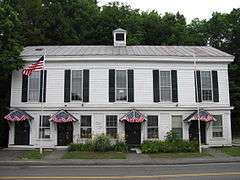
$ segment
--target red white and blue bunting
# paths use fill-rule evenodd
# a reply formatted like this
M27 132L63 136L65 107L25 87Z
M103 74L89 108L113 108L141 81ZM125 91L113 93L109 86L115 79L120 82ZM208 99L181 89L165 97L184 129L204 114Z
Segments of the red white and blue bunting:
M184 120L186 122L191 122L193 120L197 120L199 119L200 121L207 122L216 121L216 120L213 115L208 112L205 110L200 110L199 113L199 116L197 111L195 111Z
M51 121L57 123L61 123L74 122L78 121L75 117L68 112L64 110L62 110L58 112L50 117L49 121Z
M9 114L4 117L4 119L5 119L11 122L16 122L17 120L17 122L21 121L32 120L33 118L33 117L29 115L29 114L24 111L19 110L15 110L9 113Z
M126 115L124 115L121 119L120 117L120 121L126 121L132 123L139 123L143 122L147 119L143 114L138 111L134 110L129 111Z

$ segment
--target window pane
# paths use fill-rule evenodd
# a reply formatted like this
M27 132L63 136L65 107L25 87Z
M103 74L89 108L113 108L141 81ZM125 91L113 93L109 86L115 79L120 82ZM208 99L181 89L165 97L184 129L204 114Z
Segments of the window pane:
M40 71L37 71L33 72L31 76L29 78L29 91L28 100L31 101L39 101L40 89Z
M117 138L117 128L107 128L106 130L106 134L112 137L113 138Z
M174 115L176 116L172 116L172 128L182 128L182 116L180 115Z
M169 87L161 87L160 89L161 101L171 101L171 88Z
M158 126L158 116L148 116L147 122L148 126Z
M126 88L127 87L126 84L127 80L126 79L126 70L117 70L116 73L116 80L117 86L116 84L117 88Z
M124 41L124 33L116 33L116 41Z
M82 100L82 70L73 70L72 73L72 92L71 90L72 96L72 100Z
M109 127L117 127L117 116L106 116L106 126Z
M172 131L177 134L178 137L182 139L182 128L172 128Z
M212 127L213 137L223 137L223 133L222 120L222 116L220 115L215 115L214 118L218 121L213 121L212 123Z
M117 89L117 94L115 95L117 95L116 99L119 100L127 100L127 90L125 89Z
M170 71L160 71L160 86L163 87L161 86L165 86L169 87L171 84L171 80Z
M211 100L212 100L212 90L202 90L203 98L204 101Z
M158 128L148 128L148 138L151 138L149 139L154 138L158 138Z
M50 127L50 121L49 120L50 116L40 116L40 121L39 122L40 124L39 125L41 126L41 120L42 122L42 127Z
M212 99L212 92L211 77L211 72L209 71L201 71L201 78L202 94L202 100L205 101L211 101Z
M83 127L81 127L81 138L91 138L91 128Z
M91 127L91 116L81 116L81 126Z

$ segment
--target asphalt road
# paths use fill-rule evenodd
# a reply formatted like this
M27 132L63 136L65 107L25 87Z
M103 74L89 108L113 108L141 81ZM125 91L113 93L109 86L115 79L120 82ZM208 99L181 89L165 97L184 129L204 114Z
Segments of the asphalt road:
M47 180L58 179L65 179L63 180L72 179L92 179L90 180L107 179L121 180L128 179L142 179L146 180L157 179L161 179L173 180L177 179L184 180L215 180L213 179L222 180L240 180L240 163L217 163L213 164L203 164L181 165L135 165L101 166L0 166L0 179L13 179L17 180L30 179L43 179Z

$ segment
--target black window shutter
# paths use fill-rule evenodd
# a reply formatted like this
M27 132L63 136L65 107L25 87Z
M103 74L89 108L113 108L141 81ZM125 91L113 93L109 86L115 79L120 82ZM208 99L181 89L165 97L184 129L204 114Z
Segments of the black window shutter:
M128 102L134 102L134 71L132 70L128 70Z
M109 102L115 102L115 71L114 69L110 69L109 72Z
M159 90L159 70L153 70L153 98L154 102L159 102L160 101Z
M47 78L47 70L44 70L44 84L43 88L42 90L43 81L43 70L41 70L40 75L40 89L39 102L42 102L42 91L43 89L43 102L46 102L46 86L47 82L46 84Z
M215 102L219 102L219 96L218 81L218 75L217 71L212 71L212 75L213 87L213 101Z
M202 102L202 98L201 87L201 78L200 71L196 71L197 79L196 77L197 81L195 83L195 96L196 102ZM197 97L197 91L198 93L198 100Z
M22 100L21 98L22 102L27 102L28 92L28 76L24 75L22 75Z
M71 81L70 83L71 79L71 70L65 70L65 74L64 87L64 102L70 102L70 87Z
M172 70L171 72L172 84L172 102L178 102L178 91L177 76L177 71L176 70Z
M89 70L85 69L83 71L83 102L89 102Z

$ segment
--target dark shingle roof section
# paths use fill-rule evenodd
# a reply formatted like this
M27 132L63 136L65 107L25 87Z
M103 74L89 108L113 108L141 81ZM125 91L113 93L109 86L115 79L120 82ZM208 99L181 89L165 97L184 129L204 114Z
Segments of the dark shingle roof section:
M23 52L20 54L23 56L37 56L42 54L42 52L36 50L36 48L45 48L48 56L161 56L166 57L170 56L175 57L192 57L194 52L196 57L227 57L232 58L233 56L217 49L209 46L128 46L124 47L104 46L29 46L24 48Z

